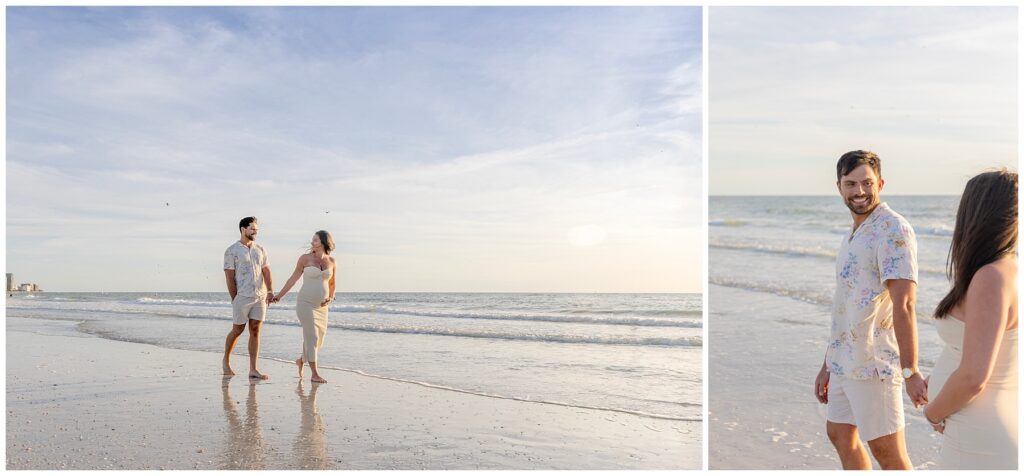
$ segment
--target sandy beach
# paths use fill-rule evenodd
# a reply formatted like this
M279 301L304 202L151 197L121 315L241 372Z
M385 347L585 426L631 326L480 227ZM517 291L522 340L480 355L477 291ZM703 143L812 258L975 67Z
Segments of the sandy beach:
M264 359L260 369L271 375L270 380L252 383L243 375L225 379L220 373L218 353L170 349L146 344L110 340L77 331L75 322L8 317L7 330L7 469L644 469L694 469L700 467L700 423L486 397L325 369L329 383L316 386L298 379L293 364ZM245 356L234 359L236 370L244 369Z
M813 396L813 380L821 364L829 315L817 305L795 302L790 298L713 285L709 287L709 297L714 304L709 319L709 339L715 343L710 349L709 402L709 469L841 469L840 462L825 433L825 405L819 404ZM916 469L935 469L940 441L939 437L904 395L904 407L907 424L905 431L909 457ZM753 315L750 309L759 309Z

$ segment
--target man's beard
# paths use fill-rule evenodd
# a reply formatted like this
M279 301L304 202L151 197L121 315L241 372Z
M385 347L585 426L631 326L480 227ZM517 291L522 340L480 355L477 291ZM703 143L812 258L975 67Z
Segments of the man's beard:
M861 215L865 215L869 214L877 207L878 203L875 195L866 194L864 195L851 197L845 200L845 204L854 214ZM853 203L853 200L858 199L863 197L867 199L863 205L857 205Z

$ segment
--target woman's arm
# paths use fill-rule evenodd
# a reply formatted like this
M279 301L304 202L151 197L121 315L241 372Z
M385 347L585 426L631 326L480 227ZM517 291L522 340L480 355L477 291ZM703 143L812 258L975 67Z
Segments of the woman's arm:
M321 307L327 305L334 300L335 290L336 263L334 259L330 257L332 271L329 280L329 293L326 299L321 303Z
M1006 274L990 263L978 270L973 278L962 303L965 328L962 358L959 366L945 383L934 401L925 408L925 416L932 422L939 422L961 409L981 393L991 375L1008 322L1008 315L1011 302L1011 295Z
M336 283L335 279L336 275L336 264L335 259L331 258L332 273L329 282L329 299L333 300L335 295Z
M291 288L297 281L302 274L303 270L303 256L300 256L296 264L295 269L284 286L275 296L275 300L280 300Z

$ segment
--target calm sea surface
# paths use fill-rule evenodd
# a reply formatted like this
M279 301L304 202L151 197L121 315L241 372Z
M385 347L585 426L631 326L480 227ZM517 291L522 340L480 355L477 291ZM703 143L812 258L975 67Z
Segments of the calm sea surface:
M711 284L743 289L757 293L781 296L813 304L828 316L835 285L835 257L842 240L849 234L852 224L850 213L838 196L818 197L711 197L709 201L709 280ZM882 200L910 222L917 236L919 274L917 311L919 319L922 367L930 368L942 345L929 318L937 303L950 287L944 273L959 196L887 196ZM785 317L791 325L819 325L823 343L827 337L830 323L827 319L806 319L800 311ZM717 307L743 308L743 303L717 303L709 302L712 320Z
M330 308L329 326L320 359L320 366L491 396L611 410L678 420L700 420L701 412L702 297L698 294L562 294L340 293ZM78 321L78 330L105 338L153 344L178 349L209 351L211 360L219 362L225 336L230 328L231 309L227 293L47 293L17 295L7 298L7 316ZM302 332L294 312L294 292L279 303L271 306L262 336L261 356L290 361L300 354ZM246 367L244 354L233 358L236 371ZM245 353L245 334L236 346L236 353Z

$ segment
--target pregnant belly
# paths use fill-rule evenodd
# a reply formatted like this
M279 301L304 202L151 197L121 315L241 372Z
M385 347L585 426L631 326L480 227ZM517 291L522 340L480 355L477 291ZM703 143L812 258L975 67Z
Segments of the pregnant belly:
M326 299L329 293L329 287L325 281L315 282L304 282L299 294L298 298L307 301L319 303Z
M947 349L944 349L933 370L929 378L928 387L928 397L929 401L933 401L937 397L943 386L959 365L960 357Z

